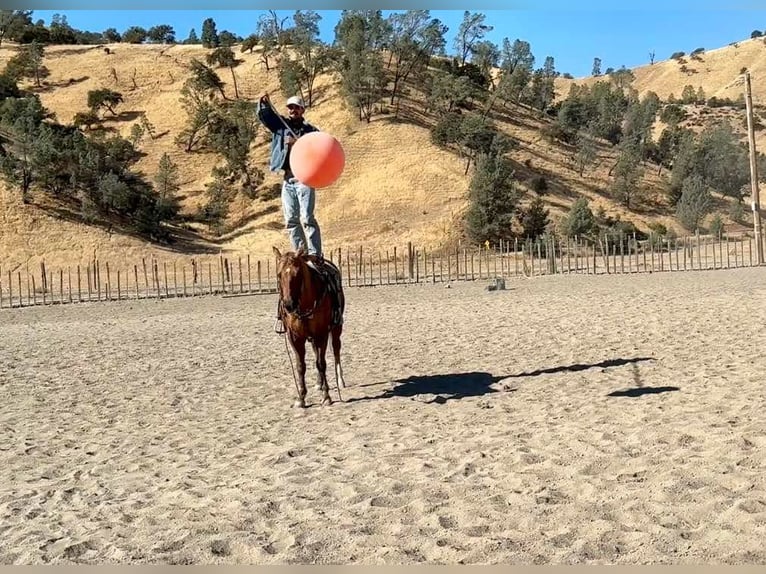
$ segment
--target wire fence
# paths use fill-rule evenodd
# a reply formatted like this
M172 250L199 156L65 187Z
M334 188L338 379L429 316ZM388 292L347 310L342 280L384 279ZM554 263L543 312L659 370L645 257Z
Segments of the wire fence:
M432 250L414 247L410 242L403 248L393 247L384 251L358 247L350 249L338 248L324 255L340 268L344 286L352 287L473 281L516 276L533 277L562 274L617 274L671 272L749 267L757 266L757 242L750 233L716 237L699 235L676 238L655 237L639 240L635 236L606 235L594 240L580 237L549 237L523 241L503 241L497 245L480 248L472 247ZM220 255L189 257L163 261L156 258L146 258L134 263L95 260L84 265L49 268L42 260L37 269L26 268L0 269L0 309L107 301L180 298L220 295L276 294L276 260L272 258L255 259L249 254Z

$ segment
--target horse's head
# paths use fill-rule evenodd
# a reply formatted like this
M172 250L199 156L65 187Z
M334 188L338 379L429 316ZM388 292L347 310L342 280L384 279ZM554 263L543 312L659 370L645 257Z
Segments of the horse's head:
M309 272L304 258L305 254L302 247L296 252L286 252L282 254L277 247L272 247L277 258L277 275L278 287L284 307L287 312L292 312L297 311L304 287L305 278Z

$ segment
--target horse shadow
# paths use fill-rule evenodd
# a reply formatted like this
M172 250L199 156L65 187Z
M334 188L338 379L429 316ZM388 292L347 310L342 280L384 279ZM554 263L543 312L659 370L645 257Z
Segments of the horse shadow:
M631 365L636 386L625 390L611 392L606 396L635 398L645 395L679 391L679 387L670 386L658 387L648 387L643 384L638 373L638 363L655 360L651 357L614 358L592 363L580 363L544 368L528 372L499 376L486 372L473 371L469 372L413 376L393 381L393 387L385 390L381 394L348 399L347 402L353 402L397 398L412 398L422 395L435 397L423 402L427 404L443 404L449 401L473 397L479 397L490 394L516 391L506 385L497 385L500 381L517 378L530 377L566 372L577 372L597 368L603 369ZM381 385L387 383L372 383L361 386L368 387Z
M429 403L443 404L451 400L458 400L470 397L478 397L492 393L503 392L499 389L492 386L508 377L502 376L496 376L486 372L465 372L417 376L413 376L393 381L394 386L377 395L349 399L348 402L352 402L396 398L413 398L420 395L434 395L433 399L422 402ZM383 383L373 383L365 386L375 386Z

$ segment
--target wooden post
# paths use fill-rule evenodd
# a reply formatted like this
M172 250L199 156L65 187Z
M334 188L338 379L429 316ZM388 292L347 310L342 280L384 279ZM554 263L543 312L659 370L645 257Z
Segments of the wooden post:
M46 277L47 273L46 272L44 261L41 261L40 265L41 269L41 284L43 299L43 305L47 305L47 298ZM29 273L27 273L27 284L28 300L29 298ZM36 289L33 284L32 290L35 291L34 304L36 304Z
M745 71L746 89L746 106L749 148L750 169L751 175L751 207L753 214L753 223L754 235L757 241L756 253L758 266L764 263L763 243L761 242L762 235L759 190L754 129L750 71Z
M247 255L247 264L248 286L248 292L252 292L251 268L251 260L249 252Z
M261 261L260 258L257 262L257 271L256 269L257 274L258 288L259 292L263 293L262 280L262 276ZM342 262L340 262L339 267L342 267Z
M71 303L73 302L72 291L72 281L71 270L71 266L68 266L68 302Z
M208 262L209 282L209 294L212 295L213 293L212 269L212 264L209 260Z
M64 302L64 297L63 292L64 294L63 287L63 269L59 269L59 277L60 281L59 282L60 290L59 294L60 298L60 303L63 304Z
M13 290L12 273L9 269L8 273L8 277L9 297L9 308L13 308Z
M22 296L22 287L21 274L19 271L17 275L18 281L18 295L19 307L23 307Z
M34 276L27 273L26 278L27 276L27 300L28 304L31 300L33 305L37 305L36 292L36 287L35 280ZM31 290L31 297L30 294L30 286L29 281L31 276L32 287Z
M382 252L378 251L378 275L379 285L383 285L382 272L382 258L381 253Z
M621 271L619 271L623 274L625 273L624 262L624 236L622 232L620 232L620 267Z
M107 272L105 288L105 297L107 301L112 299L111 298L111 294L110 275L110 267L108 261L106 263L106 272Z
M169 286L168 275L167 266L166 262L163 262L164 286L165 284L165 297L168 298L169 296Z
M139 298L139 288L138 273L138 269L137 265L134 265L134 271L135 291L135 295L137 301Z
M412 243L410 240L408 243L408 263L409 279L411 283L414 276L414 263L413 252L414 254Z
M393 247L394 269L394 282L398 284L398 275L397 254L397 250L396 246Z
M728 233L726 235L726 261L727 269L730 268L730 245Z

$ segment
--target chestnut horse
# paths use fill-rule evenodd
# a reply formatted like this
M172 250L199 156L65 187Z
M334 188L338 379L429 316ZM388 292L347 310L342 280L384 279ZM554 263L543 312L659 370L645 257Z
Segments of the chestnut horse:
M336 382L345 388L340 356L341 348L342 319L345 303L339 271L336 266L329 261L305 254L302 248L295 252L282 253L273 246L277 259L277 277L279 297L279 308L288 339L298 359L297 399L293 406L305 408L306 386L305 382L306 364L306 341L310 341L313 346L318 374L317 387L323 394L322 405L332 405L326 373L326 350L331 336L334 356ZM333 298L337 301L338 309L333 305Z

